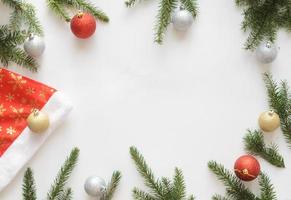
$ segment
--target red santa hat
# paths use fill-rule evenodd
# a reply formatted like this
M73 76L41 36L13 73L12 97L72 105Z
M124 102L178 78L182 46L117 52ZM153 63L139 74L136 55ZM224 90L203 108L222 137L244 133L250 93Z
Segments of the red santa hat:
M63 97L61 93L55 89L5 69L0 68L0 172L1 176L0 181L0 192L12 180L17 173L37 151L53 131L65 118L72 108L71 104ZM49 127L41 134L34 133L28 126L27 119L30 114L36 109L48 115L49 119Z

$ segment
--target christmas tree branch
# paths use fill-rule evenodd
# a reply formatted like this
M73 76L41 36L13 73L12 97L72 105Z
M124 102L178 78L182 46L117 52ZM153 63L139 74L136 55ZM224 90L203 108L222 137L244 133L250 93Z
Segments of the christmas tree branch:
M47 0L47 4L50 9L57 15L62 19L66 21L67 22L69 22L71 19L69 15L61 3L57 0Z
M106 193L104 197L104 200L110 200L112 199L115 192L118 186L122 176L121 177L121 172L117 171L115 171L112 175L111 181L109 183L107 187Z
M130 150L131 157L135 164L140 175L144 178L145 184L150 190L150 193L145 192L136 188L133 189L133 195L134 199L139 200L158 200L156 199L165 200L173 199L178 200L194 200L194 196L192 195L186 198L186 188L182 171L176 168L174 176L173 181L168 178L164 177L160 179L155 178L152 171L149 167L144 158L138 151L135 147L131 147Z
M47 199L50 200L58 200L58 198L62 195L64 191L64 187L68 180L78 160L79 153L79 149L78 148L74 148L70 154L70 156L68 157L58 173L58 174L48 194L47 195Z
M210 161L208 164L209 169L217 176L219 180L223 182L226 187L226 197L224 197L220 195L214 195L212 199L215 200L276 200L276 194L273 186L270 182L269 178L266 174L262 173L261 173L259 177L260 193L260 197L256 197L235 175L228 170L224 168L224 166L215 162L216 161Z
M266 0L250 1L252 0L236 0L236 4L241 7L243 7L244 20L242 24L242 28L245 32L250 30L250 33L245 45L246 49L252 50L258 46L263 40L274 42L276 38L277 33L279 28L285 28L289 29L291 24L290 23L291 18L290 11L290 2L288 1Z
M13 31L20 31L23 25L26 25L28 34L31 33L40 34L38 35L43 35L43 32L42 27L39 21L36 16L36 12L34 7L33 5L21 0L1 0L2 2L3 3L13 9L13 11L10 17L10 29Z
M71 200L72 198L72 194L73 196L71 188L67 188L69 189L65 189L62 193L58 199L59 200Z
M8 26L3 25L5 26L0 26L0 60L2 64L6 67L8 66L9 62L13 62L28 69L32 71L37 71L37 64L33 58L29 56L20 48L17 46L23 43L25 39L25 35L22 32L18 31L11 31L8 27Z
M75 0L78 5L79 9L81 9L90 13L94 16L100 20L104 22L109 22L109 18L103 11L96 7L91 3L84 0Z
M223 182L226 187L227 194L226 192L226 194L227 196L237 200L256 200L255 195L248 189L244 186L242 182L229 171L224 168L225 167L219 164L214 161L210 161L208 164L209 169L217 176L219 180Z
M23 191L23 200L35 200L37 199L36 194L36 188L33 173L31 169L29 167L26 171L24 176L22 189Z
M55 14L59 16L66 21L69 22L71 19L68 14L67 11L68 8L72 8L78 10L85 11L90 13L96 18L104 22L109 22L109 17L101 10L95 6L91 3L86 0L47 0L48 6Z
M259 178L259 183L261 192L260 196L260 200L276 200L277 198L276 199L276 194L274 188L274 187L271 183L269 178L266 174L262 173L261 174Z
M270 163L275 166L284 168L285 166L283 157L279 154L278 149L278 147L274 144L269 147L267 147L264 141L263 133L260 131L255 130L255 131L248 130L248 134L244 137L245 149L248 153L259 156L263 158Z
M197 1L195 0L180 0L183 7L183 8L187 10L192 14L193 18L196 18L198 11L197 5Z
M156 31L155 42L162 44L164 36L166 30L168 25L170 24L171 18L171 14L176 7L177 9L177 0L159 0L161 1L159 7L159 12L157 17L156 28L155 27Z
M291 117L290 119L291 111L291 100L289 90L286 81L281 82L280 86L273 80L271 75L267 73L264 74L264 79L266 86L268 94L270 107L279 115L281 124L281 128L286 140L290 147L291 147Z

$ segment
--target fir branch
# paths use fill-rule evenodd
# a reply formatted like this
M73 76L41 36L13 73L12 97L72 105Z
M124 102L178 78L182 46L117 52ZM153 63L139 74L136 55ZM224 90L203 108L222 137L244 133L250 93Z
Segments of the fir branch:
M50 9L57 15L62 19L66 21L67 22L69 22L71 19L69 15L61 3L57 0L47 0L47 4Z
M128 7L133 7L136 3L137 5L138 0L127 0L126 2L125 0L125 5Z
M133 198L137 200L157 200L155 197L147 193L136 188L134 188L133 191Z
M208 164L209 169L217 176L219 180L223 182L226 187L227 196L234 199L239 200L256 200L256 198L254 194L247 188L246 188L238 178L229 171L224 168L225 167L219 164L214 161L210 161Z
M6 68L10 62L13 62L34 72L37 71L37 64L35 60L31 57L29 56L20 48L17 46L23 43L25 39L25 35L23 35L21 31L17 31L11 32L13 31L9 30L8 26L0 26L0 61Z
M78 5L79 9L81 9L90 13L94 16L100 20L104 22L109 22L109 17L101 10L95 6L91 3L84 0L75 0Z
M175 170L175 174L173 183L174 187L172 188L174 188L173 193L174 193L176 198L179 199L184 199L186 196L186 188L183 175L182 171L180 169L176 168Z
M173 11L173 10L177 8L177 0L160 0L159 11L155 28L156 29L155 42L159 43L157 44L162 44L165 32L167 28L167 27L170 23L171 19L171 15Z
M67 14L67 9L71 8L84 11L91 13L94 17L104 22L109 22L109 17L100 9L95 6L90 2L89 2L86 0L47 0L48 6L55 14L59 16L63 19L68 22L71 20L68 13Z
M35 200L37 199L36 194L36 189L35 182L32 170L29 167L26 171L24 176L22 189L23 191L23 200Z
M180 0L183 7L183 8L187 10L192 14L193 18L196 18L198 11L197 5L197 1L195 0Z
M248 134L244 137L245 149L248 153L258 156L259 156L263 158L270 163L278 167L284 168L285 166L283 157L279 154L278 149L278 147L274 144L269 147L267 147L264 141L263 133L260 131L256 130L254 131L248 130Z
M121 172L117 171L114 171L111 180L107 187L106 193L104 197L104 200L110 200L112 199L115 192L118 186L122 176L121 177Z
M264 79L269 99L269 106L278 114L280 118L281 128L285 138L291 149L291 119L290 117L291 113L291 102L290 93L288 89L287 82L283 81L280 86L275 82L270 74L266 73L264 75Z
M146 186L150 189L150 193L145 192L136 188L133 189L133 195L134 199L139 200L194 200L194 196L192 195L186 198L186 189L185 185L184 178L182 171L176 168L174 177L172 182L169 178L163 177L160 179L155 179L152 171L146 163L144 158L138 151L135 147L130 147L130 153L132 158L139 172L144 179Z
M157 198L162 198L163 196L163 192L161 183L157 180L156 182L154 175L152 171L147 164L144 158L138 151L135 147L131 147L130 149L130 153L131 157L135 164L138 170L138 171L143 178L145 182L145 185L151 189L153 193L153 195Z
M56 200L62 195L64 191L64 187L68 180L78 160L79 153L79 149L78 148L74 148L71 152L69 157L66 160L58 173L57 177L56 177L54 182L48 194L47 195L47 199L50 200Z
M274 200L278 199L276 198L276 194L274 188L274 187L271 183L270 179L269 178L266 174L262 173L261 174L259 178L259 182L261 194L260 195L260 200Z
M31 4L21 0L1 0L4 4L12 8L14 10L13 11L10 17L10 29L13 31L21 31L22 26L25 25L28 33L33 33L41 35L43 35L43 32L42 27L39 21L36 16L36 12L34 6Z
M249 36L245 44L245 48L252 50L258 46L263 40L274 42L276 38L277 33L280 28L285 28L289 29L291 25L290 21L291 17L290 13L291 13L290 1L265 0L251 1L253 0L236 0L237 5L243 8L244 22L243 20L242 27L243 31L250 31Z
M219 195L217 194L213 196L212 199L213 200L231 200L229 198L221 196L222 195Z

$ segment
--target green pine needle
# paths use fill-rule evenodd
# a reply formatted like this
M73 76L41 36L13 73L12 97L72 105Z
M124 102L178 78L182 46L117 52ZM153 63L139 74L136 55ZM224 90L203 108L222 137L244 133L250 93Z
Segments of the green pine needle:
M107 187L106 193L103 200L110 200L112 199L115 192L118 186L122 176L121 177L121 172L117 171L116 171L112 173L111 181L109 183Z
M164 37L165 33L166 30L171 21L171 15L172 13L177 7L178 0L160 0L159 11L159 12L157 16L157 20L155 30L156 28L155 40L158 44L162 44L163 42Z
M274 144L269 147L267 147L264 141L264 137L262 132L257 130L253 131L249 130L247 134L244 138L245 148L248 153L259 156L263 158L270 163L278 167L284 168L285 166L283 157L279 154L278 149L278 147Z
M40 22L36 16L36 11L34 6L33 5L22 0L1 0L3 4L4 4L12 8L13 10L10 17L10 29L13 31L22 31L22 27L23 28L29 33L34 33L39 35L43 35L43 31Z
M194 200L194 196L192 195L186 198L186 188L184 178L182 171L176 168L173 180L168 179L170 178L163 177L159 179L156 179L152 171L146 162L144 158L135 147L130 147L130 155L136 166L138 171L143 178L146 186L149 188L149 193L136 188L133 189L133 198L137 200L190 200Z
M191 13L194 19L195 18L196 18L198 11L197 0L160 0L158 13L156 18L155 29L155 36L154 41L158 43L158 44L162 44L164 39L165 33L169 24L171 23L172 14L178 6L178 3L180 3L181 7L185 9ZM132 7L142 0L126 0L124 4L128 7Z
M109 18L102 10L98 8L90 2L86 0L47 0L48 7L57 15L61 17L61 19L66 20L64 21L69 22L71 19L67 11L72 9L84 11L91 13L93 16L101 21L105 22L109 22Z
M71 152L69 156L66 160L65 162L58 173L57 177L56 177L54 182L48 194L47 195L47 199L50 200L58 200L58 198L62 195L65 190L64 188L78 160L79 153L79 149L78 148L74 148Z
M73 192L72 194L72 189L70 188L68 188L64 190L61 194L59 198L56 199L58 200L72 200Z
M261 173L259 177L260 193L260 197L256 197L256 195L251 192L235 175L228 170L224 168L224 166L214 161L210 161L208 164L209 169L217 176L220 181L222 181L226 188L226 193L225 197L224 197L220 195L214 195L211 200L276 200L276 194L273 186L270 182L270 180L268 176L263 173Z
M13 62L17 64L34 72L37 71L37 66L38 68L36 61L31 57L27 55L25 51L18 47L18 45L20 45L24 42L26 37L22 32L18 31L11 31L8 26L3 25L5 26L0 26L0 62L6 67L8 66L10 62Z
M219 180L223 182L226 187L227 195L228 196L234 199L239 200L256 200L255 195L247 188L246 187L234 174L227 170L222 165L217 163L214 161L210 161L208 164L209 169L217 176Z
M263 40L274 42L276 38L277 33L280 28L285 28L290 31L291 25L291 17L290 13L291 13L290 0L283 1L271 0L258 0L254 1L250 0L236 0L237 5L243 8L244 22L243 20L242 27L243 31L250 31L249 36L245 44L245 48L252 50L258 46Z
M266 86L269 99L269 105L271 109L272 109L279 115L281 124L281 128L285 138L291 149L291 117L290 119L291 113L291 101L289 89L286 81L282 81L280 85L275 82L270 74L266 73L264 75L264 79Z
M193 18L196 18L198 11L197 0L180 0L183 7L183 8L187 10L192 14Z
M23 180L23 184L22 188L23 192L23 200L35 200L37 199L36 194L36 189L35 182L32 170L29 168L28 168L25 173Z
M260 192L261 190L260 199L263 200L276 200L277 198L276 199L276 194L274 188L274 187L271 183L270 179L266 174L262 173L261 174L259 178Z

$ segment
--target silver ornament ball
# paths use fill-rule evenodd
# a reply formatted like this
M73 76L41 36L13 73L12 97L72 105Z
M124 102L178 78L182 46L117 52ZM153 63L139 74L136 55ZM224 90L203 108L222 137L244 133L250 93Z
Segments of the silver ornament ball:
M192 15L189 11L185 10L179 10L175 12L172 18L172 22L175 29L179 31L185 31L189 29L192 24L194 20Z
M271 42L267 41L265 42L261 42L259 46L257 47L256 52L256 56L259 61L266 64L269 63L273 62L276 58L278 53L278 47L274 44Z
M88 178L87 179L85 182L84 188L87 194L94 197L102 198L106 190L106 186L107 187L105 182L104 179L101 178L97 176L92 176Z
M24 45L24 49L28 55L29 55L33 57L38 57L42 55L45 49L45 44L42 38L38 36L31 34L25 42Z

